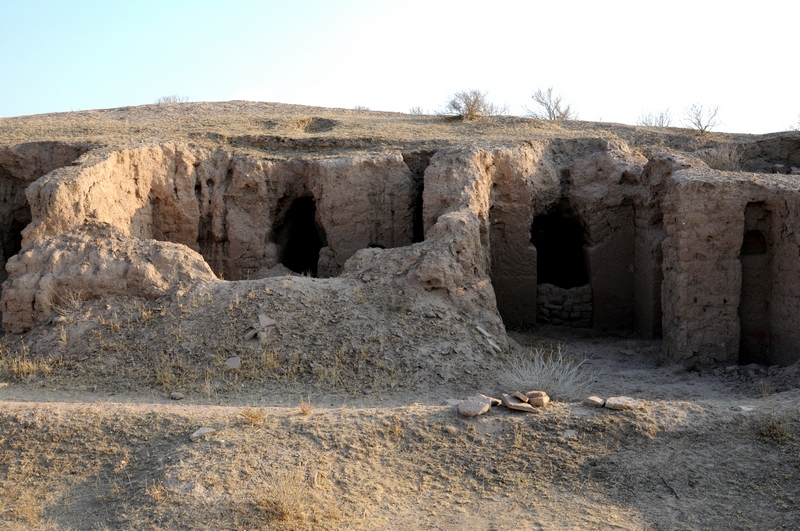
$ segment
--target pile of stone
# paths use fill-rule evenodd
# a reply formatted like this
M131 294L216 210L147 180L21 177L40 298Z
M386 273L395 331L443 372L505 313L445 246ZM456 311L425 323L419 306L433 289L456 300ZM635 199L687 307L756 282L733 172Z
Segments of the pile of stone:
M497 399L489 396L480 394L457 402L457 408L459 413L463 416L472 417L480 415L489 411L492 406L504 406L509 409L533 413L540 413L542 408L550 402L550 398L545 391L531 391L524 393L518 391L511 394L502 394L501 399Z
M626 410L639 408L641 404L633 398L623 396L609 397L607 400L597 396L591 396L582 401L583 405L599 408L605 408L615 410Z
M546 324L563 325L579 328L591 328L593 307L592 300L592 290L589 284L583 286L566 289L549 284L539 284L537 288L537 309L539 322Z

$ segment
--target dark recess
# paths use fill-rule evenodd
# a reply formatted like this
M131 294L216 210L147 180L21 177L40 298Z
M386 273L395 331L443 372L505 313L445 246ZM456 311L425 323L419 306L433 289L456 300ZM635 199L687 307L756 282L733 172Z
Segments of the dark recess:
M741 251L741 255L754 255L765 254L767 251L767 244L763 233L758 230L749 230L744 235Z
M531 232L531 243L537 248L537 284L547 283L566 289L584 285L590 282L584 252L584 232L580 223L573 216L568 205L561 205L547 214L536 217L533 222Z
M284 246L283 258L282 263L289 269L297 273L310 275L316 277L318 272L318 263L320 249L327 244L324 232L315 221L316 207L312 197L303 197L295 200L289 210L283 223L277 231L277 242Z
M412 244L424 241L423 203L424 181L424 173L429 164L431 158L435 153L435 151L427 151L404 152L402 154L404 162L412 173L414 180L416 197L415 199L412 234Z

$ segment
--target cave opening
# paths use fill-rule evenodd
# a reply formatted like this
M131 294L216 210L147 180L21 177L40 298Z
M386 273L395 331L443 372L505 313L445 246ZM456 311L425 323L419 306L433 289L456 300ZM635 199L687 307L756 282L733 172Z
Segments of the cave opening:
M316 222L316 205L312 197L302 197L294 200L282 224L276 232L277 236L276 241L283 249L281 263L290 270L300 274L307 274L317 278L320 250L327 245L324 229Z
M531 243L537 248L537 284L551 284L564 289L568 289L585 285L589 283L589 274L584 251L585 241L583 228L572 212L568 205L561 205L555 209L534 219L531 230Z

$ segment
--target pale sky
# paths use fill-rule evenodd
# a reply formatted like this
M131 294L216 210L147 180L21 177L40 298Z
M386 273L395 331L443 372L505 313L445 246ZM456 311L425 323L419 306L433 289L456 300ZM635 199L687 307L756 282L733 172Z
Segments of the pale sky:
M191 101L224 101L240 99L347 108L362 106L375 110L407 112L417 105L429 112L439 111L452 93L468 89L488 91L488 100L508 107L511 114L523 115L535 89L553 87L578 113L579 119L634 124L643 113L670 110L675 125L680 127L685 109L694 103L719 108L720 131L762 133L786 130L800 121L800 2L763 0L756 2L669 1L616 1L330 0L128 1L0 0L0 117L147 104L167 95L185 96Z

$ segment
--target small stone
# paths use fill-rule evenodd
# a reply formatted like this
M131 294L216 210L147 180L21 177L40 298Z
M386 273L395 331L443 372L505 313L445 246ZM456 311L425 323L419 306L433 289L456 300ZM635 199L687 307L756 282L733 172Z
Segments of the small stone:
M512 396L522 402L526 403L529 401L529 397L522 393L518 391L516 391Z
M275 327L277 323L275 319L269 317L263 314L259 314L258 319L262 329L270 327Z
M194 441L204 437L207 435L215 433L217 431L213 428L207 427L201 427L189 436L190 441Z
M745 405L741 405L734 408L739 411L746 412L751 412L755 410L755 406Z
M233 369L239 369L241 366L241 358L238 356L230 358L229 359L225 361L225 365L230 368Z
M487 331L483 328L479 326L476 326L476 329L487 338L492 338L492 335Z
M245 341L249 341L255 338L259 331L254 329L253 329L249 331L245 335L244 337Z
M485 413L489 411L491 407L490 401L480 400L473 399L462 400L458 407L458 413L467 417L474 417Z
M52 321L55 324L63 324L67 323L68 319L64 316L63 315L59 315L55 317L54 317Z
M593 395L585 399L582 403L583 405L600 408L605 406L606 402L605 400L599 397Z
M537 409L528 404L522 402L516 399L512 396L507 394L503 394L502 397L503 404L509 409L523 411L527 412L536 413L541 411Z
M605 405L606 408L616 410L622 410L635 409L640 406L639 402L629 397L621 396L616 397L610 397L606 400Z
M725 368L725 372L729 374L732 374L737 372L738 370L738 365L730 365Z
M530 398L528 403L532 406L537 407L543 407L548 404L550 400L549 396L545 395L546 396Z
M173 400L181 400L185 398L184 394L180 392L172 392L170 395L170 399Z
M502 352L502 348L495 342L491 339L487 337L486 340L491 347L496 351L498 352Z
M544 391L527 391L526 394L527 398L537 398L545 396L548 394Z
M577 431L573 430L569 429L571 430L566 430L562 433L561 437L564 439L568 439L577 438L579 435Z
M493 397L488 396L483 394L481 394L477 396L479 396L482 398L489 400L491 406L498 406L502 405L502 401Z
M4 388L10 385L8 384L10 383L5 382L0 382L0 389Z

